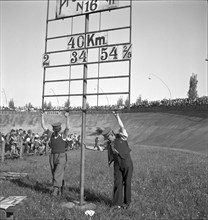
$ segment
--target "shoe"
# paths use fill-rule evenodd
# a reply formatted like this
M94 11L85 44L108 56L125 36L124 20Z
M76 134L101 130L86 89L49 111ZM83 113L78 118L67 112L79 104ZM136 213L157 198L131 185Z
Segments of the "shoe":
M60 191L61 195L63 195L64 191L65 186L64 188L65 185L65 181L63 179L62 184Z
M64 186L62 186L60 190L60 194L63 195L64 191Z
M54 188L51 194L53 196L58 196L59 194L59 188L58 187L54 187Z
M118 210L122 209L122 206L112 206L113 209Z
M128 204L123 204L122 207L122 209L128 209L130 205Z

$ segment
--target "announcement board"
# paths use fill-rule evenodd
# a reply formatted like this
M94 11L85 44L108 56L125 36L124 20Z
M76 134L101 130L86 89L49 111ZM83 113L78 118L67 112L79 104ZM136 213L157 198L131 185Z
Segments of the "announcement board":
M87 97L89 101L90 105L99 105L99 97L111 96L113 101L110 102L116 102L116 98L120 95L130 96L130 80L132 52L131 34L132 18L132 0L125 0L121 1L117 0L49 0L47 6L47 20L46 25L45 52L43 56L42 64L44 68L42 106L47 102L53 100L53 105L58 105L57 109L65 109L64 105L70 98L70 105L80 106L81 101L80 97ZM89 82L86 90L81 89L85 81ZM50 9L55 10L52 14ZM51 93L52 89L56 92ZM89 70L89 74L85 73ZM85 90L85 94L81 93Z
M107 9L115 8L118 7L119 3L119 0L104 0L100 1L96 0L57 0L56 9L56 18L60 18L69 16L73 16L79 14L84 14L91 13L97 11L101 11Z

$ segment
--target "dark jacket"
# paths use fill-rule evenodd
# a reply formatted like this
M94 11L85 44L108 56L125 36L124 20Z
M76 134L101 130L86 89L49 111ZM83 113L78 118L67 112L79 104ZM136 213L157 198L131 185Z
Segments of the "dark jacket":
M130 155L129 154L131 150L129 147L127 140L127 138L125 138L120 134L115 134L116 138L112 144L109 140L107 143L108 157L108 162L109 166L114 161L118 161L117 158L117 157L121 157L121 158L125 159L126 155Z

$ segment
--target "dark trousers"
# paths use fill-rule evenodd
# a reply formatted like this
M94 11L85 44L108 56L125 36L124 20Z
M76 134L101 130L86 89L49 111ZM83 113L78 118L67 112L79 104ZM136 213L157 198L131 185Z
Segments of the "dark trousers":
M119 155L114 161L114 180L113 199L113 205L120 206L124 203L125 204L130 204L131 202L131 182L133 170L133 164L130 156L129 154L122 158Z
M65 153L60 153L58 154L50 154L49 156L49 160L52 174L52 178L53 186L56 187L62 187L64 180L64 176L65 168L67 160L67 154Z

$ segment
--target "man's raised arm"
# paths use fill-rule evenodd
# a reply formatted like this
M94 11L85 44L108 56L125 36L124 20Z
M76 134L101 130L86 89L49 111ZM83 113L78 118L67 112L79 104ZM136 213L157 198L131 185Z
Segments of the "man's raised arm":
M120 117L117 111L113 111L113 114L117 120L120 128L119 131L120 134L127 138L128 138L128 134L121 119L120 118Z
M45 125L44 114L44 112L41 112L41 127L42 127L45 132L47 129Z
M66 124L65 135L68 136L69 136L69 112L65 112L65 115L64 113L66 120Z

